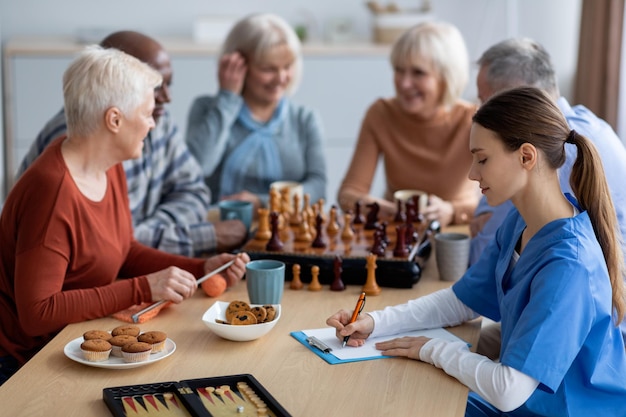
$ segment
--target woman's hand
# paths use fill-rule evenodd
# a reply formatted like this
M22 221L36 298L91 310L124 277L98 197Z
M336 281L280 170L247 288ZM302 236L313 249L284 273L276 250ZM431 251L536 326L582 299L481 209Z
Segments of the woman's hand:
M173 266L166 269L147 275L147 279L150 287L153 301L168 300L178 304L185 299L191 297L197 288L196 278L189 272Z
M349 323L353 313L346 310L341 310L326 320L326 324L336 329L336 335L342 342L345 336L350 336L347 345L355 347L362 346L369 335L370 335L374 328L374 322L371 316L364 314L360 315L354 323Z
M238 52L233 52L235 53L225 54L220 60L218 70L218 80L220 88L221 89L230 91L236 94L241 94L244 84L247 71L247 65L245 59L242 54Z
M205 273L208 273L214 270L233 259L235 259L234 263L220 274L226 279L228 287L231 287L240 281L244 275L246 270L246 265L250 260L249 255L244 252L237 254L223 253L211 257L206 260L204 265Z
M452 223L454 219L454 208L451 202L446 201L435 195L430 194L429 197L427 206L423 209L421 213L428 222L435 220L439 221L442 226L446 226Z
M415 337L408 337L408 336L390 340L388 341L376 343L375 346L378 350L381 350L383 355L392 356L406 357L411 359L420 360L419 354L422 347L431 339L423 336Z

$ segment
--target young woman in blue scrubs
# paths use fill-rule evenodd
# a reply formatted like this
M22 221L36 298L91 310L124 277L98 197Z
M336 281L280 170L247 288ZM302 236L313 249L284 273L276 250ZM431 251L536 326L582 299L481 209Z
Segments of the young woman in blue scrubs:
M525 87L507 91L492 97L475 113L470 139L473 162L469 177L477 182L491 206L510 199L515 206L480 259L453 287L400 305L361 315L355 323L349 324L351 311L342 310L329 318L326 323L336 328L338 337L351 336L348 345L361 346L367 337L392 335L405 330L456 325L481 315L502 323L502 342L500 363L469 351L465 343L423 338L396 338L376 345L385 355L402 356L431 363L471 388L465 416L626 416L626 350L618 326L626 310L623 279L624 271L619 228L600 160L591 142L570 129L557 105L540 89ZM565 142L576 144L578 155L570 180L576 199L561 192L556 170L565 162Z

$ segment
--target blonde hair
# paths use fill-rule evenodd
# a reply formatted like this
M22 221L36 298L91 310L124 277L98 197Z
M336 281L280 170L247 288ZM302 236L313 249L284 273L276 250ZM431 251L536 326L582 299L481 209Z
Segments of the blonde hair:
M68 136L86 136L94 132L100 124L105 111L112 107L118 107L122 113L127 114L131 112L139 106L145 98L146 92L160 86L163 77L154 69L132 56L113 48L105 49L97 45L86 46L75 59L66 70L63 76L63 83L64 105L67 123Z
M302 73L302 62L301 43L292 27L282 18L274 14L264 13L249 15L236 23L230 31L221 48L220 59L223 55L239 51L246 58L263 59L270 50L278 46L286 46L295 59L293 65L294 71L293 76L287 89L290 95L294 93L301 79Z
M404 65L407 61L414 63L421 59L429 59L433 68L438 74L445 84L444 93L442 97L442 104L449 107L460 98L468 82L469 76L469 58L465 42L459 30L451 24L443 22L423 22L405 31L394 44L390 56L390 61L393 66Z

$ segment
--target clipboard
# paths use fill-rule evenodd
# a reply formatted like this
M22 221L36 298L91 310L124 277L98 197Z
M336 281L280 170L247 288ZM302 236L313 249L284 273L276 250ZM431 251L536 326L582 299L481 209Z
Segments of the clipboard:
M370 338L366 341L365 345L357 348L348 346L342 348L340 340L336 337L334 328L330 327L325 328L296 331L290 333L294 338L318 356L331 365L370 360L389 358L394 358L391 356L383 355L373 346L378 342L406 336L424 336L432 338L438 338L451 341L459 341L467 344L467 342L459 338L445 329L441 328L411 331L394 335L390 335L374 338ZM326 352L310 343L307 339L312 336L316 338L324 345L331 350Z

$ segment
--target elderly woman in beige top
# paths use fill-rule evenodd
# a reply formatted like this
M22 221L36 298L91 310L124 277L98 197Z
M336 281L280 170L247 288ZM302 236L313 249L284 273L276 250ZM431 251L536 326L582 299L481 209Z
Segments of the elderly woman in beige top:
M438 220L443 225L468 223L479 200L479 192L476 183L467 179L472 160L469 147L470 120L477 107L460 99L469 77L469 61L465 43L458 29L449 24L441 22L427 22L409 29L394 44L390 59L394 69L395 97L375 101L366 113L351 163L338 193L338 202L343 210L353 209L357 201L367 204L375 202L380 206L380 214L388 216L395 214L397 205L393 200L393 192L403 189L417 189L429 194L428 206L421 212L427 220ZM382 156L384 163L387 188L383 199L369 194L378 161Z

